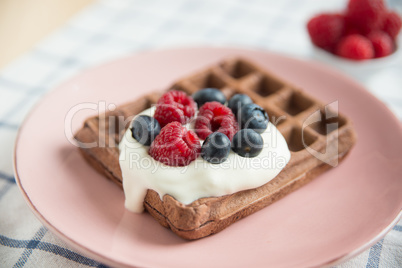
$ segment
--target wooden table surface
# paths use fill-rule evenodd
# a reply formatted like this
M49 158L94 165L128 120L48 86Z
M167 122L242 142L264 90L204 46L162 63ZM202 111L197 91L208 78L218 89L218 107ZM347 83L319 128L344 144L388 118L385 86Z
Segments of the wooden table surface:
M0 0L0 70L9 63L20 55L30 50L36 43L59 27L72 16L92 2L94 0Z

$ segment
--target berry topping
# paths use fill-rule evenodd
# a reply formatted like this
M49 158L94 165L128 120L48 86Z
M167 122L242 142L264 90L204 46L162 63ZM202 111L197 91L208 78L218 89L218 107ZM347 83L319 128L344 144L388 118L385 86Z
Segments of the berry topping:
M241 156L250 158L255 157L259 155L263 148L264 141L261 135L255 131L251 129L242 129L234 135L232 142L232 148L234 152Z
M172 122L163 127L160 133L154 140L151 145L149 149L149 153L154 159L163 163L169 166L184 166L188 165L197 158L200 152L201 147L200 142L196 134L192 131L187 129L178 122Z
M380 30L382 26L383 21L383 17L386 10L383 0L350 0L347 7L346 14L346 18L349 23L355 26L364 33L368 33L375 30Z
M389 34L392 39L395 40L397 36L400 31L402 23L402 20L398 13L391 11L385 14L384 20L383 31Z
M348 58L356 60L360 60L369 59L374 57L374 49L372 43L365 37L361 35L356 34L352 34L345 37L341 39L336 50L336 54L342 57Z
M135 118L132 122L131 126L132 136L135 139L140 143L144 145L149 146L158 134L160 133L161 129L159 123L155 118L144 115L140 115Z
M344 29L344 19L342 15L336 14L321 14L314 17L308 22L307 27L311 40L315 45L328 51L332 51L336 44L339 39L343 33Z
M158 121L161 127L163 127L169 123L175 121L185 124L189 122L191 118L195 115L196 109L196 104L193 99L184 92L180 91L173 90L165 93L158 101L156 106L156 110L154 116Z
M372 43L375 52L375 56L376 58L391 55L394 50L394 45L392 40L391 37L387 34L381 31L377 31L369 34L367 37Z
M220 103L223 104L226 102L226 98L224 94L219 90L215 88L206 88L198 91L193 94L192 96L194 100L198 105L199 109L201 106L207 102L210 102L215 101Z
M232 111L235 116L238 117L238 112L242 106L253 103L253 102L250 97L244 94L236 94L229 100L228 105L228 106Z
M268 115L263 108L257 105L258 104L251 103L253 104L248 104L242 107L241 110L241 118L240 116L241 127L244 129L252 129L257 132L259 133L263 133L266 129L268 125L269 120Z
M200 139L206 139L211 133L215 132L219 132L225 134L231 141L238 128L238 126L235 118L232 112L229 108L218 102L206 102L199 110L199 112L195 122L195 130Z
M214 132L207 137L203 143L201 151L201 155L203 159L213 164L219 164L226 161L230 151L231 145L230 141L228 137L222 133L218 132Z

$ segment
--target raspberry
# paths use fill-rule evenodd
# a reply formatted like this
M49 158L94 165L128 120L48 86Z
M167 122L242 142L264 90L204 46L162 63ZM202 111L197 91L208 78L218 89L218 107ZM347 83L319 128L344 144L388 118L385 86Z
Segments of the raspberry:
M360 29L358 29L352 25L346 23L345 29L344 36L355 34L360 34L362 33L358 30Z
M350 0L347 7L346 13L346 17L347 21L354 25L358 28L364 33L368 33L375 30L380 30L382 26L383 20L383 16L386 10L383 0Z
M377 31L369 34L367 37L372 43L375 52L375 56L376 58L391 55L394 50L394 46L393 42L391 38L388 34L381 31Z
M390 37L394 40L396 40L396 38L401 28L402 22L401 18L398 13L391 11L385 14L384 20L383 31L389 34Z
M308 22L307 27L310 37L313 43L317 46L326 50L331 51L334 47L343 33L344 29L344 16L337 14L321 14L314 17Z
M339 56L352 59L357 60L369 59L374 57L374 49L372 43L365 37L361 35L356 34L352 34L345 37L340 40L335 53Z
M184 166L189 165L192 161L196 159L200 153L201 147L200 141L196 134L192 131L187 129L178 122L172 122L163 127L160 133L154 140L151 145L149 150L149 154L156 160L161 162L166 165L171 166Z
M196 108L196 104L193 99L184 92L180 91L172 90L164 94L158 101L156 109L154 116L159 123L162 128L169 123L175 121L185 124L189 122L191 118L195 115Z
M207 136L215 132L220 132L224 134L231 140L238 129L238 125L234 116L232 112L229 108L218 102L206 102L199 110L199 112L195 122L195 130L197 134L201 139L205 140Z

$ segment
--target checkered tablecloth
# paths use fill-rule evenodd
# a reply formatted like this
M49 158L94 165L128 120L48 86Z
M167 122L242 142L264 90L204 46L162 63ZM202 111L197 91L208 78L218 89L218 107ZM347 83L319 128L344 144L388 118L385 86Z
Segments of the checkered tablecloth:
M71 249L62 241L51 233L33 216L17 188L13 174L12 159L13 146L19 126L31 108L42 96L56 85L85 69L111 59L144 50L191 45L225 45L258 48L282 53L301 58L311 58L311 46L305 30L306 20L318 11L340 9L345 6L346 0L333 1L307 0L286 0L282 1L272 0L230 0L220 1L152 0L122 1L106 0L96 2L78 14L57 31L38 44L30 51L0 71L0 267L70 267L105 266ZM402 222L400 222L379 242L353 259L336 267L402 267ZM369 80L362 81L370 91L387 104L400 120L402 117L402 61L391 68L383 70ZM387 3L402 12L402 1L394 0Z

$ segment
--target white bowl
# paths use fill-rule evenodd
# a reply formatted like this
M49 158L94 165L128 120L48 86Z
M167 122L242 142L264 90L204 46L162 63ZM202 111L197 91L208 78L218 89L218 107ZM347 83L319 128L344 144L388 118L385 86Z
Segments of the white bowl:
M334 67L340 70L362 82L366 82L372 76L386 68L390 68L398 63L402 62L401 55L402 55L401 51L402 49L397 49L394 53L390 55L385 57L366 60L357 61L339 57L326 51L312 45L312 59L325 63Z

